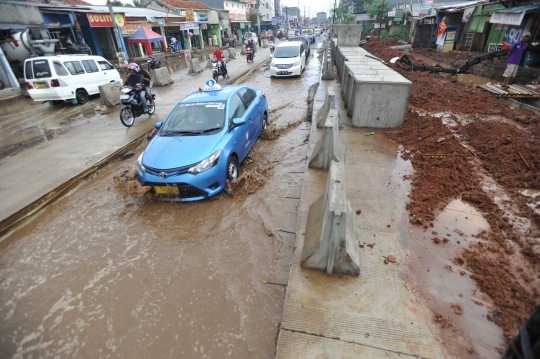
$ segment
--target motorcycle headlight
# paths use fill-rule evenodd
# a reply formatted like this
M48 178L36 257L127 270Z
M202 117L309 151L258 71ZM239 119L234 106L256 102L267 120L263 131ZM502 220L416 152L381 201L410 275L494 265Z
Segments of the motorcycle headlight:
M296 66L300 65L300 61L297 61L293 63L292 66Z
M138 158L136 163L136 167L137 171L144 174L146 170L145 169L143 165L142 166L142 161L143 153L141 153L141 154Z
M270 65L272 67L276 67L276 64L272 61Z
M212 168L216 165L217 165L221 152L221 150L217 150L217 151L213 153L213 154L188 170L189 173L196 174L206 171Z

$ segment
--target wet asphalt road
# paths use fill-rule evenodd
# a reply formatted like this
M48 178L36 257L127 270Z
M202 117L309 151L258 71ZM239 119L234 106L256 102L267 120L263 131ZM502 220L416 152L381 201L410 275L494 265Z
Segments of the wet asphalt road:
M309 86L319 81L319 61L312 57L302 78L270 79L267 67L257 71L243 83L266 91L270 112L270 121L280 128L294 124L274 140L258 140L244 169L253 173L233 195L225 193L212 200L195 203L163 203L122 196L112 179L134 166L135 158L113 165L68 197L54 204L36 219L0 243L0 358L52 357L68 358L273 358L284 298L284 287L261 284L262 280L287 283L295 235L274 230L278 228L295 231L298 200L282 196L299 197L302 183L302 172L306 158L308 123L303 122L307 108L306 100Z

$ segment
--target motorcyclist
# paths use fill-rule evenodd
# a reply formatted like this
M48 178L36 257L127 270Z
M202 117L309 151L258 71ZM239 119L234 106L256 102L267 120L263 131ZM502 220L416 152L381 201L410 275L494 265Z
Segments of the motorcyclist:
M139 96L143 109L144 113L148 112L146 100L146 94L144 86L144 81L143 76L139 73L140 67L135 63L130 63L128 66L128 70L130 74L124 82L124 86L134 87L136 91L139 91Z
M226 64L223 58L223 52L216 44L215 49L213 52L213 55L216 60L221 62L222 70L228 79L229 78L228 73L226 66Z
M255 45L254 40L248 40L248 45L247 43L246 49L249 48L251 48L252 52L252 56L254 59L255 55Z
M151 78L149 74L146 70L144 70L142 66L139 65L139 74L141 74L143 78L144 82L144 87L143 89L148 96L150 100L151 104L153 102L151 94L152 94L151 87Z

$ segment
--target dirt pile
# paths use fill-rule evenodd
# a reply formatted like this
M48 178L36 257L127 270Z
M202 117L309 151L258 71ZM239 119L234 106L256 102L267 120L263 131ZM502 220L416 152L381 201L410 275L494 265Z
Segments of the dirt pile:
M398 40L391 38L389 38L381 42L383 45L388 46L396 46L401 44Z
M514 337L540 300L540 230L539 199L521 194L526 188L533 194L540 190L540 132L539 117L529 112L513 110L500 103L491 94L457 82L453 76L444 74L437 75L424 72L410 72L394 68L413 83L409 106L403 127L386 130L387 137L403 145L402 156L412 162L414 173L410 178L412 186L407 207L411 223L422 226L428 230L441 210L454 199L460 198L469 202L485 217L491 229L476 236L480 241L472 241L454 261L458 272L465 266L480 289L492 299L498 315L485 317L501 327L508 341ZM387 61L401 53L376 42L370 42L365 49ZM436 320L445 326L449 324L443 316L437 316Z

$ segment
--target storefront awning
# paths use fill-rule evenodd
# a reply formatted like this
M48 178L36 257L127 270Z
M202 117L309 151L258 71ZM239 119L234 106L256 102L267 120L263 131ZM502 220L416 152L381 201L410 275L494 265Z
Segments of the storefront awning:
M165 40L163 36L157 33L146 27L140 27L134 34L128 38L128 42L140 42L144 43L145 42L152 43L161 41Z

